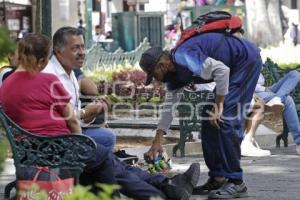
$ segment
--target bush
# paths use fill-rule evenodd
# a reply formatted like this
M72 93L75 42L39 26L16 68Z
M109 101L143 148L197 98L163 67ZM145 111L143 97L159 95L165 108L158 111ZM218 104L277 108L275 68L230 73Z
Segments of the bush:
M14 41L10 37L9 31L5 28L0 28L0 62L3 62L9 53L13 53L15 51L16 45Z
M114 190L119 189L119 186L117 185L112 185L101 184L97 185L101 188L102 188L103 192L101 192L99 196L96 195L89 191L91 187L76 186L73 191L72 194L68 195L65 196L64 200L104 200L118 200L120 199L116 197L112 198L111 195L112 194Z
M290 44L286 43L287 44L281 44L280 46L276 47L270 47L263 49L261 49L261 55L264 61L268 57L272 59L272 60L280 65L281 65L281 63L285 64L286 63L300 63L300 58L299 54L300 50L300 45L297 45L296 47Z
M119 186L117 185L99 184L98 187L103 189L102 190L102 191L98 196L91 192L90 191L90 186L86 187L78 185L74 187L72 193L70 194L63 194L63 199L66 200L120 200L120 198L116 197L112 197L111 195L115 190L119 189ZM33 192L33 198L31 199L40 200L45 200L45 199L49 198L46 191L40 189L38 185L32 185L29 190ZM60 199L59 197L56 199Z
M120 188L120 186L116 185L98 184L98 187L102 189L104 191L97 196L91 192L89 191L90 187L76 186L71 194L64 197L64 200L120 200L120 198L116 197L111 197L112 192ZM162 200L159 198L150 198L150 200ZM124 199L128 199L128 200L130 199L126 198Z
M300 64L298 63L283 63L278 65L280 66L279 67L284 69L287 68L299 68L300 70Z
M118 73L122 71L126 71L139 68L137 66L133 66L129 64L124 64L111 67L113 66L100 67L92 71L86 70L84 70L84 73L89 79L94 81L95 83L103 81L107 82L111 82L113 79L113 74Z
M142 71L137 69L133 69L129 70L124 70L117 72L112 73L112 81L101 81L97 84L100 95L109 95L114 103L124 102L133 104L135 106L142 103L147 103L158 104L164 101L165 91L163 84L155 83L149 86L144 86L144 82L146 78L146 74Z
M5 160L6 160L8 152L9 145L7 140L6 137L0 135L0 173L3 169Z

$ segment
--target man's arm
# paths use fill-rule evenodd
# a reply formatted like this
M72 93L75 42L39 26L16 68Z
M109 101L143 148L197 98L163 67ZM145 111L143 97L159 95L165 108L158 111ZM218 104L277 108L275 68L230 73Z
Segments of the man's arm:
M81 93L84 93L82 94L90 96L94 96L98 95L98 90L96 84L92 81L85 77L84 78L78 79L78 81Z
M229 85L229 81L230 69L223 63L212 58L208 57L204 62L200 73L200 77L207 80L212 79L213 79L216 84L216 94L220 96L225 96L228 92Z
M80 90L81 93L85 95L92 96L96 96L98 93L97 85L92 81L87 78L84 74L82 70L79 68L74 68L73 70L76 77L77 78Z
M92 123L99 114L106 111L106 110L110 109L111 106L109 100L102 98L97 99L95 96L98 94L98 90L96 84L85 76L83 72L80 68L74 68L73 70L76 77L79 85L80 93L82 93L84 98L88 99L90 102L92 99L92 102L87 104L82 110L81 108L79 115L81 120L85 123Z
M173 112L172 108L175 104L179 102L181 97L182 97L183 92L183 88L178 89L173 91L168 91L166 94L165 101L162 105L162 107L159 123L158 121L157 129L160 130L164 131L166 133L168 130L173 119Z
M182 95L183 89L182 87L181 89L170 91L166 94L165 102L164 102L162 107L160 119L157 127L156 134L152 142L152 145L148 152L144 153L144 157L146 161L150 161L152 160L159 154L161 155L163 151L162 145L163 137L167 132L173 119L173 105L174 105L179 102Z
M204 79L213 79L216 84L216 92L215 105L213 108L211 115L211 124L217 128L220 128L219 124L222 122L221 116L223 112L223 108L225 96L227 95L229 86L229 81L230 69L223 63L212 58L208 57L203 64L203 67L200 73L200 77Z

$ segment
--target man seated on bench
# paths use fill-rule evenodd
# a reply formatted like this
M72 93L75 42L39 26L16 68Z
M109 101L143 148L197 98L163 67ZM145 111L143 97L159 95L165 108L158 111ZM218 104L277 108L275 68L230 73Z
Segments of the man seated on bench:
M70 102L71 97L62 84L54 75L40 72L48 64L48 57L51 45L50 39L43 35L39 34L29 34L22 39L18 45L19 66L15 73L11 74L5 81L0 89L0 99L4 110L7 115L22 128L30 132L41 135L54 136L58 136L68 134L81 134L81 130L78 119L75 115ZM169 198L174 199L188 199L191 195L193 188L198 181L200 173L200 168L199 163L193 163L185 173L169 178L161 174L150 174L138 168L127 165L116 158L109 149L98 143L95 158L87 163L84 174L89 175L91 184L95 185L95 183L120 184L121 187L120 192L129 197L136 199L150 199L150 197L159 197L163 199Z
M300 156L300 124L295 103L293 99L289 94L293 91L300 81L300 74L297 70L293 70L288 73L276 83L269 87L265 87L264 84L265 80L263 75L261 73L255 90L255 94L266 102L266 107L272 107L278 110L275 112L279 112L283 110L283 115L289 130L292 133L294 141L296 144L296 151Z
M113 150L116 141L116 137L114 133L109 129L95 126L90 126L91 124L99 114L108 110L110 106L110 102L105 98L101 98L100 101L94 101L90 103L86 104L84 108L81 108L81 102L79 98L80 92L79 85L74 73L73 69L76 67L82 67L85 57L85 49L83 40L81 41L81 37L83 38L83 33L81 30L71 27L62 27L54 33L53 40L53 54L48 64L42 72L53 74L60 80L64 87L68 92L71 97L71 103L73 107L75 112L81 117L81 123L82 131L85 135L89 136L94 139L97 143L101 144Z
M73 69L75 76L78 81L79 86L81 95L80 94L80 99L82 103L82 107L87 104L91 102L95 99L97 98L98 93L98 89L96 84L85 76L82 70L78 67ZM137 155L133 155L127 154L125 150L121 150L119 149L115 151L114 150L114 154L121 160L127 163L128 164L132 164L137 163L138 159ZM108 128L108 126L106 122L106 113L102 113L98 114L95 119L91 125L92 126L96 128L99 127L102 129Z

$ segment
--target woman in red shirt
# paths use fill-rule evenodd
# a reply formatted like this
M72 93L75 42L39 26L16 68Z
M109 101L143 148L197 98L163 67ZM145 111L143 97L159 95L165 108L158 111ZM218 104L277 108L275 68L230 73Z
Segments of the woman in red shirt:
M19 59L19 65L16 71L7 78L0 90L0 97L1 103L6 114L15 122L23 128L31 132L43 135L58 135L74 133L81 133L79 121L74 114L71 104L69 103L70 99L69 93L64 88L58 79L53 75L39 72L47 65L51 47L51 42L49 38L40 34L30 34L19 41L17 51Z

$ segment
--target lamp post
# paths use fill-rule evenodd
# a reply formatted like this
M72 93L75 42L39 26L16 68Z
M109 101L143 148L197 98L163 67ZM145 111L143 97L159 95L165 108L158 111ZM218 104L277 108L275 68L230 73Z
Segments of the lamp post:
M41 25L41 33L45 35L46 35L51 38L52 36L52 14L51 16L52 10L51 1L47 0L41 0L41 5L42 9L41 16L42 20Z

